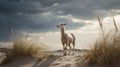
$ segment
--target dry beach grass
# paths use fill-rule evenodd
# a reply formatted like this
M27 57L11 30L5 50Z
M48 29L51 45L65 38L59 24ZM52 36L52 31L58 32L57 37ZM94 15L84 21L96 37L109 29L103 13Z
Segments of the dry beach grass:
M96 42L95 43L93 48L91 48L91 50L84 55L84 60L83 58L82 63L87 63L88 65L88 67L120 67L120 32L119 32L115 21L113 18L115 29L114 33L111 33L111 31L109 32L107 32L107 35L104 31L102 31L102 35L103 34L105 35L100 36ZM101 23L100 26L102 30L104 29L103 28Z
M45 44L41 43L38 43L31 40L20 39L20 40L14 42L13 47L13 49L9 50L6 52L5 51L6 55L5 61L4 59L2 63L6 63L10 61L11 61L17 57L24 56L31 56L32 57L41 59L41 60L45 58L50 56L51 55L53 54L50 52L49 46L48 48Z

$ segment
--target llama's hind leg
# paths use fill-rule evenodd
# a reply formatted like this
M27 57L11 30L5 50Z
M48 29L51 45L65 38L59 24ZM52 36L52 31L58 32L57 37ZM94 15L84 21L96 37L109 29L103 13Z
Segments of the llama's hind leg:
M73 43L73 47L72 51L73 49L73 54L72 55L76 54L75 53L75 43Z

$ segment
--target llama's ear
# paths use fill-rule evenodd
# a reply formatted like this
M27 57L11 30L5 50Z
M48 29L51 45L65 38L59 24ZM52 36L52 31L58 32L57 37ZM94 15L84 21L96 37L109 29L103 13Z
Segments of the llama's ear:
M63 24L66 25L66 23Z

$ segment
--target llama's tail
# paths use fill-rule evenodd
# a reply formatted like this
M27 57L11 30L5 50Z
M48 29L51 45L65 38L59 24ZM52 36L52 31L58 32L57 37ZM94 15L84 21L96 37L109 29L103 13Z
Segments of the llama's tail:
M73 42L75 45L75 39L76 41L74 34L71 33L71 34L73 38Z

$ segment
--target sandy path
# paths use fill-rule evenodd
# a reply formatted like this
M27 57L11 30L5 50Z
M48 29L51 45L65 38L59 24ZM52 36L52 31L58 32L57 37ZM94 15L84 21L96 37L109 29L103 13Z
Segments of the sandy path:
M80 55L77 56L63 56L55 60L50 66L51 67L78 67L77 59L78 61L80 57Z
M54 53L54 56L50 56L50 57L45 59L41 61L41 60L37 58L27 57L29 56L23 57L19 57L17 58L13 61L4 65L0 65L0 67L79 67L79 65L77 61L80 60L81 56L81 55L85 54L81 52L77 52L76 50L75 55L63 56L62 54L64 53L60 52L58 52L58 51Z
M60 57L58 56L52 56L50 57L45 59L39 62L39 61L32 67L50 67L51 64L58 58Z

